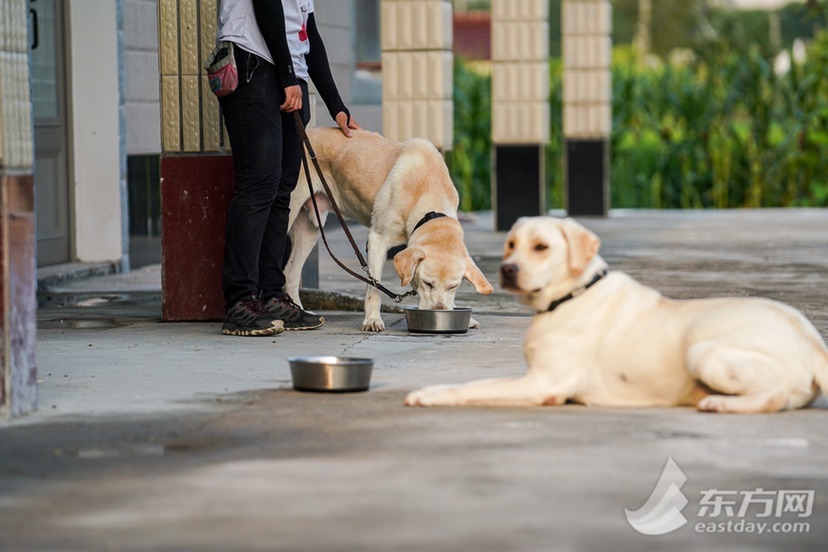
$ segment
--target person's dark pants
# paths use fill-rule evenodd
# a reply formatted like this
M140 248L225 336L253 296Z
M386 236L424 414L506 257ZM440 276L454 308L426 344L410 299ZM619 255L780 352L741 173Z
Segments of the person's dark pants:
M290 196L297 183L301 162L302 144L295 125L294 113L281 113L280 107L285 97L274 66L263 59L236 47L235 51L239 77L239 87L220 101L233 155L236 185L227 215L222 285L225 301L228 307L243 297L260 290L266 298L281 290L284 285L283 261L289 216ZM300 81L303 94L302 120L306 123L309 119L308 92L307 83Z

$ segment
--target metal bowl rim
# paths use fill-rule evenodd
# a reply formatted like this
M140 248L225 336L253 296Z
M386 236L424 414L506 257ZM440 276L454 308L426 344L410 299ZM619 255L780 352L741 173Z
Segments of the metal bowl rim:
M314 355L312 356L294 356L287 359L290 364L297 363L310 364L318 366L332 365L341 366L362 366L373 365L375 359L356 357L344 357L333 355Z
M420 309L416 307L406 306L402 308L407 311L415 312L430 313L452 313L456 312L460 313L471 312L473 308L467 307L457 307L453 309Z

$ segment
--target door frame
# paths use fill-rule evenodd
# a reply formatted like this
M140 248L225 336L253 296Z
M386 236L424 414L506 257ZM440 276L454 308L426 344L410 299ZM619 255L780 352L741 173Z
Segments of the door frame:
M54 238L44 238L37 232L37 266L44 266L71 261L74 257L74 247L73 232L74 223L71 187L72 176L71 123L71 101L69 95L70 84L68 67L69 57L67 36L68 32L68 10L67 3L61 0L53 0L55 21L54 26L54 36L57 113L56 117L38 120L33 111L33 123L35 135L35 155L34 170L36 200L42 196L37 189L38 174L36 169L39 156L42 160L43 150L37 151L45 138L56 145L58 158L54 169L55 175L51 184L54 189L47 188L41 181L42 190L51 192L59 204L51 215L61 218L55 224L58 230L58 236ZM37 31L41 36L32 38L43 44L44 25L37 25ZM37 10L38 6L44 0L30 0L30 10ZM36 208L36 223L44 213Z

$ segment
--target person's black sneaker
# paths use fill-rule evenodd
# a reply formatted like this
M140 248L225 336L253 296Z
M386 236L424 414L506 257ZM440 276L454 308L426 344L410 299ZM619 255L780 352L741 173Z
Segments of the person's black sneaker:
M282 321L268 312L264 307L261 301L260 293L255 292L238 301L225 311L225 322L222 327L222 333L226 335L243 336L271 336L283 332L285 328Z
M318 328L323 325L325 321L323 317L305 311L295 304L291 298L283 292L279 292L274 296L264 301L264 307L270 314L284 322L284 328L287 330L306 330Z

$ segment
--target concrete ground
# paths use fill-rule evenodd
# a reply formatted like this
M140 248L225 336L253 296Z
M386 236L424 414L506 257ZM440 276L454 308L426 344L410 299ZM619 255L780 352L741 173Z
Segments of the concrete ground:
M522 338L532 314L500 290L484 298L465 283L457 305L472 306L482 329L455 336L408 335L402 313L385 313L388 331L377 335L359 332L361 312L326 311L327 324L317 331L285 333L272 338L246 339L220 336L220 323L161 323L159 266L152 266L122 275L90 277L47 285L38 318L39 411L20 419L0 421L0 551L406 550L487 551L604 550L825 550L828 545L828 413L825 398L809 409L770 415L705 415L688 408L616 409L582 407L413 409L401 406L406 392L420 386L523 373ZM583 219L603 240L602 254L611 265L676 298L731 295L772 297L802 309L824 337L828 335L828 209L678 212L616 211L607 219ZM375 369L370 392L351 394L311 394L292 391L287 357L304 353L374 357ZM625 509L636 510L646 503L670 457L685 476L670 479L679 529L660 536L641 535L628 523ZM491 214L482 213L465 223L468 247L494 285L504 234L492 231ZM320 252L321 289L361 296L364 289ZM341 233L331 228L331 238L341 257L351 259ZM385 280L397 284L388 265ZM365 229L353 227L361 244Z

